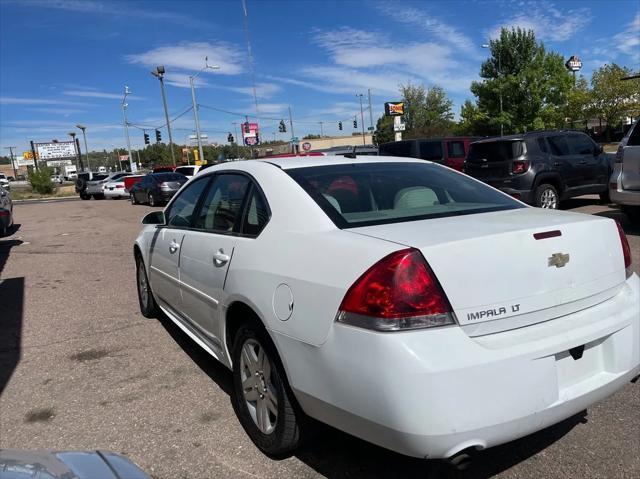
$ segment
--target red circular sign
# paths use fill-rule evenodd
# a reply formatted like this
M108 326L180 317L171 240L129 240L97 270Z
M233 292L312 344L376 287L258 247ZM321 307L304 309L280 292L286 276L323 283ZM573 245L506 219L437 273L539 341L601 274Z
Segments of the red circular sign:
M302 145L303 150L305 151L309 151L311 148L311 144L308 142L304 142Z

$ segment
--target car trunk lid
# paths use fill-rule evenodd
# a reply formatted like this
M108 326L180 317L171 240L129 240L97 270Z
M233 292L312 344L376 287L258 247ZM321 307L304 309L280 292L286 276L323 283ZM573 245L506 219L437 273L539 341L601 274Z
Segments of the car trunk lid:
M349 231L394 242L400 245L419 248L440 282L451 304L459 323L467 333L473 336L508 330L565 315L591 306L614 296L625 280L625 270L618 231L614 222L604 218L564 212L528 208L516 210L391 224L350 229Z

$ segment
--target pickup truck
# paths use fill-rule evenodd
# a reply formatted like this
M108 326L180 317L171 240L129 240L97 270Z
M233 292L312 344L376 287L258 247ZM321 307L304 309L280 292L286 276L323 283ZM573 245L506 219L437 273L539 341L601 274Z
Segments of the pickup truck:
M110 181L114 181L128 174L125 172L115 172L110 174L90 172L78 173L78 178L76 182L76 192L79 193L81 199L88 200L92 197L95 199L104 199L104 192L103 188L106 183Z

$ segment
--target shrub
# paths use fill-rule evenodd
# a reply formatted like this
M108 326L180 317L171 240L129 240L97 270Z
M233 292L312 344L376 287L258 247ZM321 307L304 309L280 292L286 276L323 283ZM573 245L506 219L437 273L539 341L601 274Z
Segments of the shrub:
M51 181L52 170L47 167L40 167L38 171L32 170L29 174L28 178L33 190L34 191L41 194L49 194L53 192L53 185Z

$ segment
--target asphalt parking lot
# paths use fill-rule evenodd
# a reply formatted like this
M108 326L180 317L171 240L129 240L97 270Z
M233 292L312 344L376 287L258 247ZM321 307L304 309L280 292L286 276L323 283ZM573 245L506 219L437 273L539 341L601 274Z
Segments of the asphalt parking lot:
M438 461L423 461L399 456L329 428L321 428L313 440L294 456L275 461L262 455L243 432L230 404L231 375L167 320L147 320L138 313L132 244L140 228L139 221L151 208L131 205L125 201L91 201L28 202L15 205L15 220L19 225L11 236L0 240L0 448L103 449L125 454L157 479L250 478L470 477L531 478L640 478L640 383L630 384L586 412L526 438L479 453L469 470L457 473ZM631 245L635 272L640 267L640 226L631 226L615 207L599 205L594 197L582 197L566 203L564 208L622 219Z

